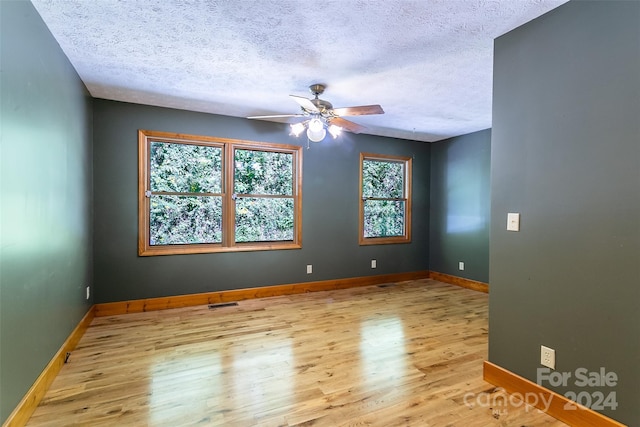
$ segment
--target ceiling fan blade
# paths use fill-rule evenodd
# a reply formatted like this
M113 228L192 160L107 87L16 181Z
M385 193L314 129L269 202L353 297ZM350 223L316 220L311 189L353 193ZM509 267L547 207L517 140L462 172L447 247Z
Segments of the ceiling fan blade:
M358 134L366 130L366 127L360 125L340 117L335 117L330 120L330 124L338 126L350 132Z
M280 115L270 115L254 116L250 116L246 118L248 119L261 119L282 118L300 117L304 117L304 115L300 114L282 114Z
M384 111L380 105L369 105L365 106L358 106L352 107L334 108L332 112L338 116L354 116L363 115L384 114Z
M290 95L290 97L294 99L304 110L316 113L320 112L316 106L309 99L302 97L294 95Z

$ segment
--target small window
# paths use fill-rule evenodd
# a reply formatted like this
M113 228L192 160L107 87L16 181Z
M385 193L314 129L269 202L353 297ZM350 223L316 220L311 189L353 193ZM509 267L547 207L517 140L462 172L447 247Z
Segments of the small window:
M407 157L361 153L360 160L360 201L359 205L360 219L359 241L360 245L379 244L406 243L411 242L411 158Z
M139 255L157 255L301 248L301 147L253 142L140 130L139 135Z

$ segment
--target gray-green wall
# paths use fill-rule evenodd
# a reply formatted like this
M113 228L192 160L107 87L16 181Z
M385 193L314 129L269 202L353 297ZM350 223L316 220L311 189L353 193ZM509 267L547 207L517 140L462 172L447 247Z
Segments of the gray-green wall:
M307 146L305 140L288 135L287 125L94 99L94 240L96 303L292 283L424 270L428 270L428 258L430 147L426 143L346 133L336 140L330 138L303 151L303 249L291 250L142 257L137 257L137 170L137 130L144 129ZM359 152L413 156L413 219L412 240L411 244L358 246ZM313 274L306 275L306 264L313 264ZM370 269L370 259L377 259L377 269Z
M430 270L487 283L489 279L489 246L491 130L485 130L431 144L431 162L430 257ZM459 262L464 262L464 270L459 270Z
M557 371L572 374L566 387L545 385L558 391L617 392L617 410L603 409L604 414L631 426L640 426L640 178L640 2L616 1L573 1L495 40L494 96L491 169L490 325L489 361L536 382L541 344L556 349ZM582 367L593 373L602 367L620 378L616 387L576 387L575 370ZM506 232L507 212L521 212L521 232Z
M0 250L0 423L5 420L90 307L91 301L85 301L85 286L91 284L91 101L83 84L31 4L25 1L1 1L0 6L0 127L1 246Z

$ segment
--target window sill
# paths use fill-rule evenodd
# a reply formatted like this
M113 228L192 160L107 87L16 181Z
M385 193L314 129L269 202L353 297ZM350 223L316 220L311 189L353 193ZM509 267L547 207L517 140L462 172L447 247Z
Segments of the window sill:
M292 243L265 243L237 244L233 246L227 247L220 245L174 245L156 246L143 248L139 248L138 255L143 256L183 255L192 254L217 253L238 252L277 250L282 250L301 249L303 245L291 242Z

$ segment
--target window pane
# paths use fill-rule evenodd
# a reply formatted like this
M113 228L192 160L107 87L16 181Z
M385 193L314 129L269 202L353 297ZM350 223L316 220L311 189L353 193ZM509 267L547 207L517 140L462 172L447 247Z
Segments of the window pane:
M364 238L379 237L383 237L400 236L404 235L404 225L405 201L392 201L366 200L364 203Z
M370 160L363 160L363 197L386 198L403 198L404 178L404 163L398 162Z
M150 245L194 244L201 243L220 243L222 234L222 199L218 197L157 196L153 195L150 200Z
M271 195L292 195L293 183L293 155L290 153L284 153L237 149L235 153L234 192L238 194Z
M222 163L222 149L217 147L158 142L151 142L150 173L151 192L160 192L200 193L202 192L221 193L222 177L221 167Z
M236 219L235 238L236 242L292 241L294 228L294 203L293 199L287 198L240 198L236 200Z

